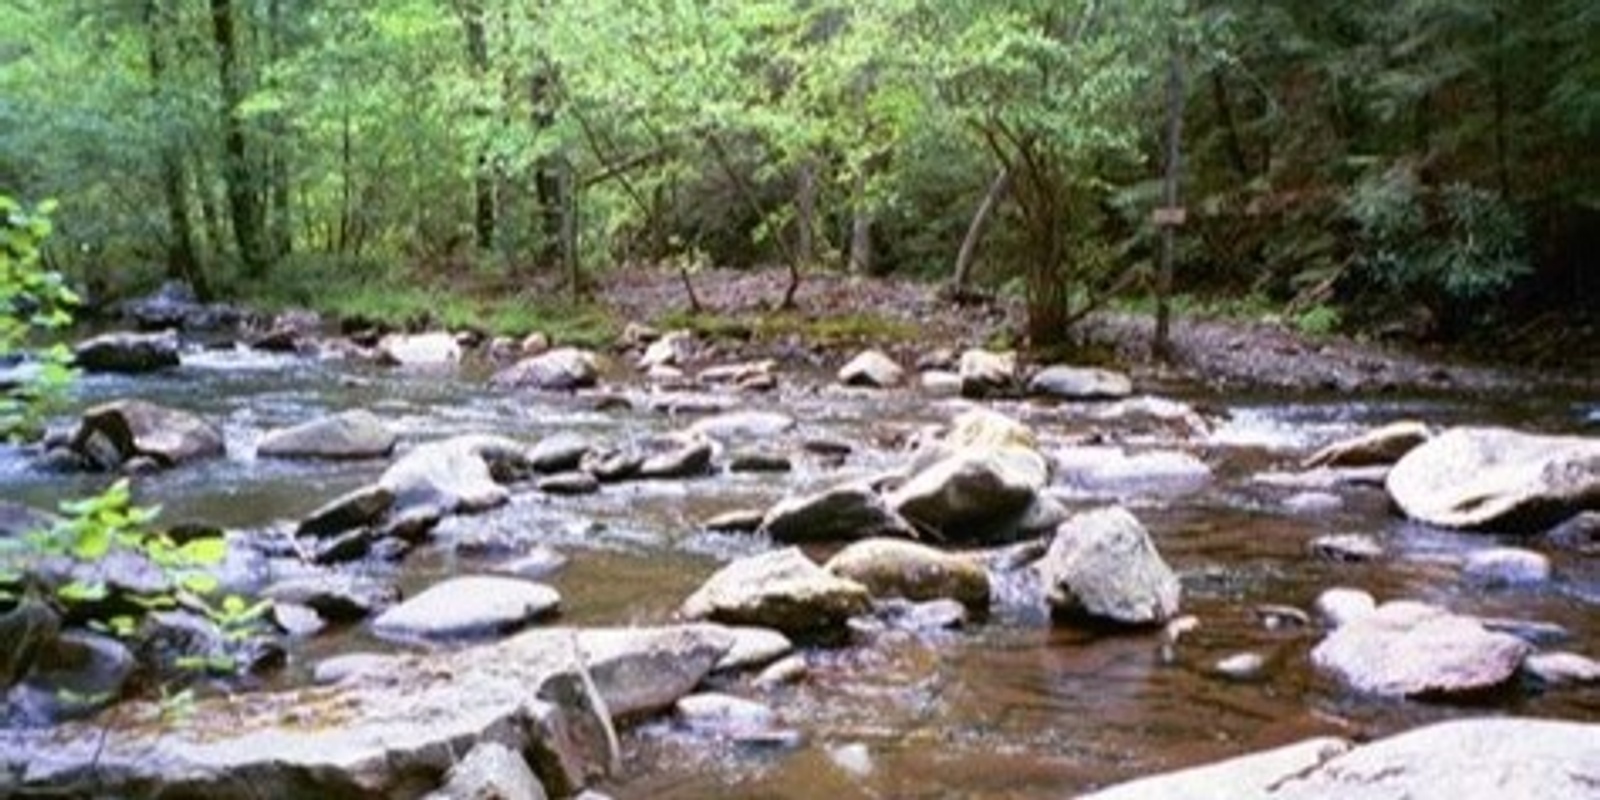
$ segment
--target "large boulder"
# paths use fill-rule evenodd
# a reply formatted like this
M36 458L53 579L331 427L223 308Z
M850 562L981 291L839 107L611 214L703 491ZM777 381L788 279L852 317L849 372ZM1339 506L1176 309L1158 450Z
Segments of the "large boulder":
M379 485L393 494L395 512L422 507L431 507L444 514L477 512L503 504L509 500L509 493L498 479L510 480L532 470L527 447L513 440L487 435L465 435L442 441L424 444L408 452L386 470L379 480Z
M825 565L825 569L841 577L860 583L878 598L899 597L914 601L954 599L971 608L982 610L989 606L990 582L988 572L979 560L945 552L922 544L896 539L868 539L851 544L832 557Z
M758 528L776 542L791 543L815 541L846 541L875 537L915 537L915 530L899 516L871 486L863 483L848 483L811 494L786 498L768 510Z
M1406 515L1423 523L1450 528L1538 532L1580 512L1600 509L1600 437L1534 435L1501 428L1451 428L1408 452L1390 471L1385 484L1391 498Z
M455 336L447 332L432 332L420 334L393 334L385 337L378 343L378 359L380 363L401 367L421 369L451 367L459 363L462 356L462 350Z
M878 388L887 388L897 386L904 381L905 371L897 362L879 350L871 349L864 351L840 368L837 374L838 381L845 385Z
M89 631L69 630L41 649L27 680L11 690L10 699L22 716L37 724L85 714L120 700L125 687L137 667L134 655L123 643L111 637Z
M201 698L174 724L157 703L126 703L115 717L42 729L0 729L0 788L28 794L92 786L96 795L185 797L242 800L264 797L418 797L437 787L441 777L475 746L494 742L525 758L549 792L565 797L617 767L612 720L666 708L694 689L726 651L725 635L700 625L610 630L540 629L488 646L392 659L382 671L353 675L336 685L252 694L246 704L227 694Z
M1125 374L1105 369L1057 365L1048 367L1034 374L1028 384L1029 394L1068 400L1113 400L1129 397L1133 391L1132 380Z
M1413 601L1392 601L1341 625L1311 651L1312 665L1348 687L1364 693L1389 696L1426 696L1479 691L1498 686L1512 677L1532 648L1526 641L1510 634L1488 631L1477 619L1453 614L1443 609Z
M870 593L861 584L835 576L809 560L798 548L790 547L733 561L712 576L683 603L681 610L685 618L710 620L732 625L750 625L773 628L790 635L826 635L839 631L850 617L867 611L870 607Z
M276 429L265 433L258 442L256 450L258 456L289 458L356 459L387 457L393 450L398 436L372 413L362 409L353 409L286 428Z
M982 541L1004 537L1014 530L1033 505L1048 479L1048 464L1037 452L1020 448L978 449L948 456L917 473L890 493L887 499L894 511L921 530L933 532L940 539L955 541Z
M386 610L373 621L373 629L380 635L393 638L437 640L497 635L518 629L537 619L553 613L559 605L560 595L548 586L515 578L488 576L464 576L446 580Z
M595 386L599 377L599 365L597 357L592 352L563 346L518 362L514 365L495 374L491 380L492 385L510 388L526 388L551 391L567 391Z
M1438 723L1362 745L1327 736L1207 765L1140 779L1085 796L1085 800L1157 800L1164 797L1192 800L1386 800L1403 797L1413 800L1498 800L1512 797L1530 800L1565 800L1592 797L1600 779L1600 724L1521 718L1477 718Z
M87 372L146 373L180 365L179 344L175 332L166 331L158 333L142 333L116 332L99 335L79 343L74 350L74 363Z
M1172 619L1180 611L1181 583L1159 555L1148 532L1131 513L1117 506L1076 515L1058 528L1046 554L1035 565L1055 616L1126 625L1160 625Z
M90 463L109 471L136 457L149 458L162 467L166 467L225 454L223 435L217 428L195 414L136 399L126 399L95 406L84 412L69 446Z
M1430 439L1431 431L1426 424L1416 421L1401 421L1386 425L1355 437L1330 443L1309 456L1301 465L1305 468L1328 467L1361 467L1394 463L1410 451Z

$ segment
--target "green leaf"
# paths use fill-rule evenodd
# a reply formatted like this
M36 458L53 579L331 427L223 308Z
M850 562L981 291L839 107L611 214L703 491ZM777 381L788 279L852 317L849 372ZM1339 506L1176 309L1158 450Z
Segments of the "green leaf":
M227 550L226 540L221 537L205 537L192 540L179 547L176 554L183 564L197 566L214 565L222 562L226 556Z
M203 595L215 592L219 587L220 583L214 575L203 573L192 573L182 577L179 584L186 590L198 595Z
M73 581L60 587L56 591L57 596L62 600L69 603L96 602L103 600L108 596L108 588L104 582Z

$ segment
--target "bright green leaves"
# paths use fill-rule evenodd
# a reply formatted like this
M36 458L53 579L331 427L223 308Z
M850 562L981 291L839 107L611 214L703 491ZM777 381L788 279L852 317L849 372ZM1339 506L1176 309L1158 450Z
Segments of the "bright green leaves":
M53 229L49 216L56 204L48 201L31 210L9 196L0 193L0 358L27 349L39 334L62 328L71 323L71 310L80 300L58 274L42 266L42 245ZM62 393L71 376L71 354L59 344L36 353L31 370L20 383L0 390L0 440L15 438L33 431L42 415Z

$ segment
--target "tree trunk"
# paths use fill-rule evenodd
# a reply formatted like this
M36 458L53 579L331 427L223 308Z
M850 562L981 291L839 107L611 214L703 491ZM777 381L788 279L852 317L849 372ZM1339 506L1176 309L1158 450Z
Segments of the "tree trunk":
M209 299L211 292L199 260L194 239L194 232L189 213L190 200L180 147L181 141L169 135L164 137L159 148L161 186L166 206L168 223L167 248L168 277L185 282L202 298ZM165 91L166 67L164 50L165 28L163 21L165 13L159 0L147 0L145 11L148 38L148 64L153 92L159 105Z
M239 108L245 95L235 28L235 15L231 0L210 0L213 29L213 40L217 53L223 135L223 176L234 235L246 275L252 278L264 277L269 267L259 182L250 160L245 122Z
M1175 212L1179 203L1179 187L1182 165L1181 143L1185 95L1183 67L1177 40L1174 35L1171 45L1166 96L1165 166L1163 184L1163 206L1170 212ZM1161 262L1156 285L1157 314L1152 352L1157 359L1166 360L1170 355L1170 297L1175 255L1177 219L1165 219L1162 226L1162 243Z
M485 251L492 249L495 237L497 213L495 191L496 176L485 144L480 144L476 160L474 175L474 198L475 202L474 227L477 249ZM481 82L488 73L489 57L482 5L475 3L462 3L459 8L463 26L470 69L475 79ZM481 120L489 118L489 110L480 103L473 106L472 114Z
M535 165L534 185L536 198L538 202L538 217L534 225L541 235L540 261L546 263L561 260L562 254L565 211L568 200L563 191L565 186L560 159L546 156ZM554 104L555 79L546 68L541 68L530 78L531 124L535 132L546 130L555 123Z
M857 175L853 189L854 199L847 263L849 272L864 275L871 274L873 270L872 245L872 235L873 215L867 205L867 195L868 172L864 167Z
M284 112L280 110L272 113L267 121L271 144L268 161L269 198L270 202L270 259L276 260L289 254L292 250L293 234L291 206L291 193L288 145L290 138ZM268 63L277 64L283 57L284 23L281 0L270 0L268 7Z
M972 218L959 250L951 282L952 294L958 298L966 294L978 248L989 221L998 205L1009 190L1012 179L1010 169L1002 168L996 174Z
M815 215L817 191L816 186L816 167L812 158L804 158L799 165L795 202L796 212L795 258L803 264L815 264Z

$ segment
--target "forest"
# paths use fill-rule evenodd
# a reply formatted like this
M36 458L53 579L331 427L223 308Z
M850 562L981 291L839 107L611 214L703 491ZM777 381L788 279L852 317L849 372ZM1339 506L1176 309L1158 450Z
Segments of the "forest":
M781 268L793 277L775 306L792 305L794 284L816 270L906 276L1026 299L1030 314L1018 341L1049 346L1088 311L1112 303L1148 308L1150 295L1169 286L1182 309L1265 311L1315 333L1341 329L1431 339L1578 327L1598 298L1593 268L1600 168L1600 9L1585 0L1370 0L1332 5L1246 0L931 2L386 0L297 3L280 0L13 0L0 13L0 189L23 202L57 202L47 259L95 303L135 295L170 277L189 283L201 296L402 319L425 310L519 334L582 303L589 277L626 266ZM1164 251L1158 209L1181 210L1183 224Z

